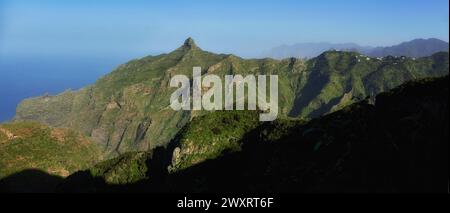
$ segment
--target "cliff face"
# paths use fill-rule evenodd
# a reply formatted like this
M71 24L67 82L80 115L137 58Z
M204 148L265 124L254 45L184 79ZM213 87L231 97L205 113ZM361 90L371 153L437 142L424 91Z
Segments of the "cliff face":
M104 151L111 156L130 151L143 151L167 144L184 125L194 117L204 113L192 111L173 111L169 106L170 95L176 89L169 87L170 77L179 74L192 75L192 67L197 66L202 67L202 74L216 74L220 76L231 74L277 74L279 78L279 117L289 116L311 118L337 110L361 99L395 87L408 80L430 76L439 76L448 74L448 53L440 53L430 57L415 60L407 58L389 58L381 59L369 58L356 53L334 51L326 52L316 58L306 61L295 59L278 60L268 59L257 59L245 60L232 55L216 54L204 51L195 45L192 39L188 39L183 46L168 54L147 57L131 61L121 66L92 85L77 91L67 91L59 95L40 97L25 100L18 106L15 120L35 120L54 127L67 127L81 132L103 147Z

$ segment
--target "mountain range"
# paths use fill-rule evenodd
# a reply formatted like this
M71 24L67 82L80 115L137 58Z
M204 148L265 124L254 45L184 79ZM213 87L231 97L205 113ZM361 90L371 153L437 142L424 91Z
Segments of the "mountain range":
M188 38L182 46L170 53L133 60L122 65L93 84L78 91L68 91L55 96L43 96L22 101L17 108L15 121L37 121L50 126L68 128L81 132L103 148L107 156L114 156L131 151L143 151L166 145L186 123L204 111L173 111L169 106L170 95L176 89L169 87L170 77L179 74L192 75L192 67L197 66L202 67L202 74L215 74L222 77L229 74L277 74L279 79L279 116L308 119L332 112L364 98L393 88L409 80L448 74L448 53L443 52L427 57L416 59L401 57L388 57L381 59L371 58L355 52L327 51L315 58L308 60L292 58L282 60L268 59L243 59L234 55L216 54L205 51L198 47L192 39Z
M1 186L14 192L18 182L37 176L39 180L47 177L41 170L52 175L48 183L62 191L85 190L90 191L144 189L174 191L190 186L189 191L216 191L221 179L213 174L224 174L211 168L227 168L244 159L242 166L237 167L237 178L248 178L239 187L251 191L319 191L343 191L335 181L348 181L353 178L360 178L356 185L349 184L349 188L358 191L372 191L376 188L363 188L364 184L382 187L381 191L404 191L406 186L398 185L399 178L414 172L409 170L399 176L377 176L367 179L361 177L375 174L385 164L376 165L380 159L383 163L394 159L396 164L389 167L393 171L408 163L404 161L415 149L420 150L420 144L428 142L427 136L435 137L438 151L445 144L441 140L448 132L448 78L449 66L448 52L438 52L426 57L417 58L389 56L381 58L370 57L357 52L330 50L310 59L287 58L282 60L270 59L244 59L231 54L216 54L203 50L189 37L183 45L170 53L136 59L123 64L91 85L76 91L69 90L55 96L46 95L21 101L13 122L0 125L0 152L12 155L1 160L0 170ZM279 78L279 120L265 124L256 121L256 111L233 112L173 111L169 106L170 96L175 89L169 86L170 78L178 73L192 77L193 66L202 66L202 75L215 74L222 77L231 74L276 74ZM24 157L17 147L29 155L28 159L31 170L15 174L24 168L17 167ZM415 190L436 189L425 186L420 182L430 180L418 178L410 181ZM419 143L418 147L400 143L400 137ZM37 158L38 153L52 153L53 158ZM247 167L253 160L262 161L253 169ZM427 144L424 155L436 154ZM204 181L196 179L200 173L209 174ZM349 156L350 162L344 170L340 166ZM249 183L250 178L261 177L262 182ZM248 154L249 150L260 151L258 157ZM375 185L378 178L388 178L380 185ZM427 158L426 165L439 161ZM395 157L399 146L402 151L399 158ZM260 146L248 141L269 143ZM375 170L362 171L365 165ZM358 150L352 156L349 147ZM85 141L83 146L77 146L77 141ZM435 124L429 124L433 120L440 120ZM364 141L364 145L358 145L357 141ZM297 159L298 151L303 156ZM279 185L268 185L269 181ZM447 128L441 131L439 125ZM197 186L192 183L205 183ZM362 162L367 154L369 158Z
M368 56L373 57L400 56L412 57L416 58L429 56L435 53L444 51L448 53L449 47L448 42L433 38L428 39L416 39L396 45L385 47L379 47L363 46L353 43L346 43L338 44L325 42L313 43L300 43L292 45L283 45L275 47L261 55L263 57L267 57L279 59L292 57L301 58L311 58L320 55L322 52L330 50L354 51L359 52Z

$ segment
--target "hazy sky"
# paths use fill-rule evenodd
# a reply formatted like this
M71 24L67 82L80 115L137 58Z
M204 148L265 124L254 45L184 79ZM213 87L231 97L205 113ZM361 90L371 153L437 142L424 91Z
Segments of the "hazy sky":
M390 45L416 38L428 38L433 37L448 41L449 19L448 0L328 0L319 1L313 0L296 1L280 0L266 1L262 0L254 1L230 0L214 1L187 0L141 1L124 0L120 1L106 0L88 1L78 0L74 1L38 0L0 0L0 55L46 55L121 56L135 57L169 51L179 46L187 36L193 37L197 44L204 49L216 52L233 53L243 56L257 55L266 49L283 44L292 44L300 42L314 42L325 41L337 43L342 42L353 42L363 45Z

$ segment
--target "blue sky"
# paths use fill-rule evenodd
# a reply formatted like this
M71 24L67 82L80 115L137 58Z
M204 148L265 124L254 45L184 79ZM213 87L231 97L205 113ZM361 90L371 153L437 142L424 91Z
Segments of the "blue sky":
M416 38L428 38L433 37L448 41L449 21L448 0L355 0L291 1L287 0L269 1L262 0L254 1L231 0L213 1L200 0L184 1L167 0L161 1L115 1L111 0L85 1L81 0L69 1L41 0L37 1L11 0L0 0L0 55L45 55L99 57L135 57L169 51L177 47L189 36L193 37L202 48L216 52L233 53L243 56L257 55L266 49L283 44L292 44L300 42L353 42L363 45L391 45Z

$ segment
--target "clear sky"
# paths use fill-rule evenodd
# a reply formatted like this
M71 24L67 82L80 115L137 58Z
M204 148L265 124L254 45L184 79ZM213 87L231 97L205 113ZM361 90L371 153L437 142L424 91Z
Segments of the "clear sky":
M27 0L0 0L0 55L43 55L124 56L135 57L169 51L177 47L189 36L193 37L197 44L204 49L216 52L233 53L243 56L259 55L263 50L283 44L292 44L300 42L317 42L324 41L337 43L346 42L353 42L363 45L391 45L416 38L437 38L448 41L449 33L449 0L298 0L292 1L286 0L260 1L226 0L209 1L203 0L166 0L162 1L104 0L91 1L83 0Z

